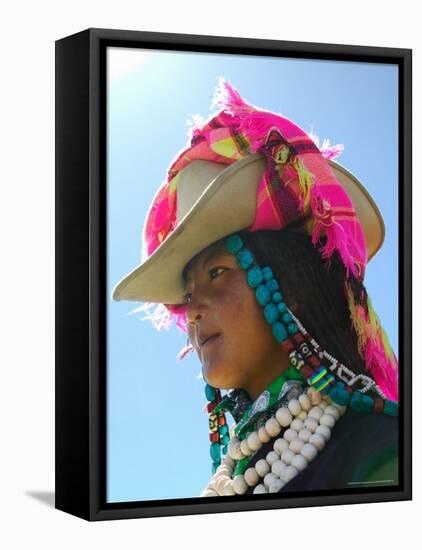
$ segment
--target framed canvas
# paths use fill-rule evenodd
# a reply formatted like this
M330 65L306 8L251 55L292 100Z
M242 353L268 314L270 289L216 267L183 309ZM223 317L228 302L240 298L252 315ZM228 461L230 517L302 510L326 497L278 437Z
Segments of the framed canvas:
M404 49L101 29L89 29L56 41L56 508L88 520L100 520L405 500L412 499L411 384L411 50ZM316 269L322 278L327 267L338 279L316 279Z

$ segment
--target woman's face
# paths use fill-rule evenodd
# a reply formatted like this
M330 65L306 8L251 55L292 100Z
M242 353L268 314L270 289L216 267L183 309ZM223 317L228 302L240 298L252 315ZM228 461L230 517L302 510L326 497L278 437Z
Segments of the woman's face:
M235 256L225 251L224 244L215 243L191 259L185 270L185 289L187 308L188 333L190 341L197 353L202 364L204 378L212 386L224 389L235 388L244 388L254 399L276 377L280 375L288 365L288 356L277 343L272 335L271 328L264 319L262 307L257 302L254 291L247 284L245 272L238 265Z

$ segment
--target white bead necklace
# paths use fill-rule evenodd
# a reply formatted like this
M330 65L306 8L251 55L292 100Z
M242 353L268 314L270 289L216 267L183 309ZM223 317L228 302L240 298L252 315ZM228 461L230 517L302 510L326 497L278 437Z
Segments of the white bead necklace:
M267 420L264 426L249 434L247 438L241 441L234 433L235 424L230 430L231 436L228 446L228 452L200 496L228 496L238 494L242 496L250 487L254 487L253 494L276 493L304 469L315 459L319 451L322 451L331 436L331 432L340 416L346 411L347 407L338 404L311 387L305 390L297 399L291 399L287 406L280 407L271 418ZM261 448L263 444L278 436L284 430L282 436L276 439L272 450L262 459L258 460L254 466L248 468L245 472L232 478L236 462L253 454Z

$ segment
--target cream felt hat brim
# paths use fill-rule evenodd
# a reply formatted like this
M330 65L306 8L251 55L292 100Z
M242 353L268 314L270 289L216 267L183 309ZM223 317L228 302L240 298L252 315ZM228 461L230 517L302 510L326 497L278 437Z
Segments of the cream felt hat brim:
M113 299L118 301L123 300L169 304L183 304L184 290L182 276L183 269L192 258L215 241L252 225L255 219L258 186L268 163L261 153L251 154L228 166L223 164L204 160L193 160L178 174L176 228L160 245L151 256L119 281L112 292ZM373 257L382 245L385 234L385 227L380 211L366 189L353 174L337 163L328 161L337 179L344 187L355 209L363 229L368 253L368 260ZM300 226L294 229L301 231Z

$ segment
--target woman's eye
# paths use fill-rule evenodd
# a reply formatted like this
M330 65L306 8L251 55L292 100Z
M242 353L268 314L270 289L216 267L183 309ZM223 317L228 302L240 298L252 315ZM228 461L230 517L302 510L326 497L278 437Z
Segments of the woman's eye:
M184 303L188 304L190 302L192 295L191 293L188 293L183 296L184 302Z
M212 275L215 273L219 271L219 270L223 270L226 268L220 267L216 267L209 270L209 273L212 279L216 278Z

